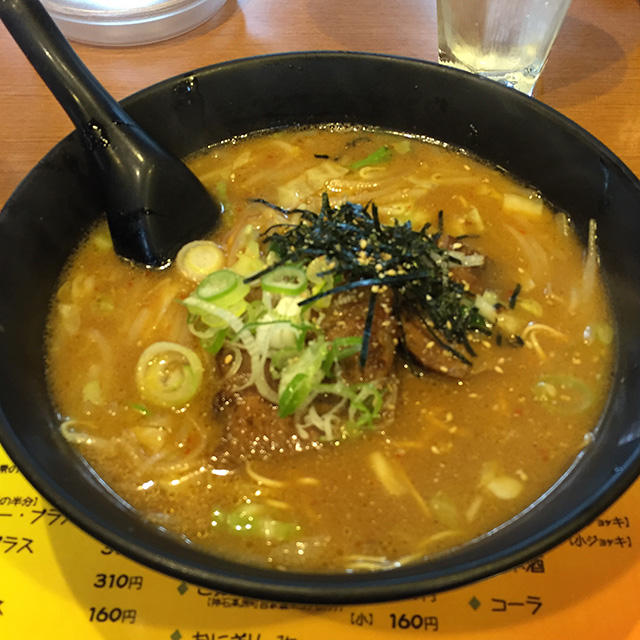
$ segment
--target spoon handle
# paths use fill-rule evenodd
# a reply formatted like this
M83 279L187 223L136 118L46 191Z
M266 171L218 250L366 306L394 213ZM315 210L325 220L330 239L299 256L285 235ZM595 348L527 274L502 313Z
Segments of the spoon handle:
M135 124L122 108L103 88L76 54L62 34L39 0L0 0L0 17L10 33L37 72L65 110L77 129L92 136L100 135L90 123L99 123L102 128L113 122L129 125Z
M115 251L122 257L150 267L167 266L184 243L201 237L214 226L222 209L185 164L162 148L122 109L84 65L38 0L0 0L0 17L28 59L72 120L97 169L101 187L100 203L106 212Z

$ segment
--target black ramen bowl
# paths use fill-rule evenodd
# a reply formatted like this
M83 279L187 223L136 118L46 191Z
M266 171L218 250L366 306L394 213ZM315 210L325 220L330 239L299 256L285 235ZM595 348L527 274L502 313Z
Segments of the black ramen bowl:
M358 574L314 575L255 568L216 557L145 521L137 512L114 495L61 436L45 381L43 337L49 302L66 259L101 212L95 184L87 168L77 134L65 138L31 171L0 214L0 441L33 485L81 528L117 550L160 571L200 585L267 599L323 603L393 600L448 589L513 567L561 542L596 517L633 482L640 468L640 183L616 156L581 128L548 107L517 92L472 75L420 61L375 55L318 52L260 57L216 65L154 85L123 102L131 115L161 143L180 157L218 141L249 132L290 125L337 122L378 126L384 129L426 136L463 148L539 189L552 204L570 213L584 241L589 218L597 219L601 260L616 319L617 355L611 396L597 426L595 441L544 497L504 526L458 549L417 564L391 570Z

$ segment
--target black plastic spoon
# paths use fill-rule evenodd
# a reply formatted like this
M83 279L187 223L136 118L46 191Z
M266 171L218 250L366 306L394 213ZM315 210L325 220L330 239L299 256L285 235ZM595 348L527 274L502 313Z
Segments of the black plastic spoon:
M220 216L221 208L190 170L178 159L163 149L147 135L106 91L81 61L38 0L0 0L0 17L12 36L68 115L79 132L90 155L93 159L104 190L104 203L115 250L120 256L151 267L163 267L173 259L181 246L204 235L213 228Z

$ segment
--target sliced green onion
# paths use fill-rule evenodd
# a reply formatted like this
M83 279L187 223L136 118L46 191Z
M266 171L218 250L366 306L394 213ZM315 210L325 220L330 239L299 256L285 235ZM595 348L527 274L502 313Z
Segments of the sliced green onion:
M274 540L280 542L291 540L301 530L300 526L294 523L271 519L263 520L262 527L262 531L265 538L269 540Z
M258 256L252 256L246 253L242 253L231 267L233 271L246 278L266 268L266 263Z
M297 295L304 291L307 285L307 277L304 270L298 267L291 265L282 265L265 274L261 279L261 285L264 291L282 295Z
M196 313L189 313L187 320L187 326L191 333L200 339L203 344L208 341L212 340L220 329L225 327L225 323L217 318L216 321L216 326L212 326L204 322L202 316Z
M224 524L231 532L247 535L256 535L267 540L282 542L290 539L301 530L300 526L294 523L282 521L272 518L263 505L255 504L246 504L238 507L226 515L221 509L213 509L211 523L214 528Z
M392 151L387 145L380 147L366 157L359 160L351 164L349 168L356 170L366 166L380 164L389 161L392 156Z
M150 410L144 405L140 403L132 403L128 406L132 409L144 416L146 416L150 414Z
M141 355L136 366L135 378L138 389L143 399L148 402L155 405L168 408L180 408L189 402L197 392L201 384L203 375L203 366L198 356L190 349L176 343L162 341L154 343L145 349Z
M191 314L199 316L203 323L211 327L222 328L229 326L236 332L242 329L243 323L239 318L246 310L247 304L244 300L239 301L237 304L230 308L225 308L200 299L194 296L190 296L183 301L183 303Z
M286 295L281 297L274 309L274 314L278 317L284 318L291 320L299 319L304 311L299 304L301 300L301 296L294 296Z
M324 376L323 364L328 354L328 345L321 337L306 344L300 355L291 359L283 369L280 380L278 395L279 414L283 417L292 413L302 406L309 397L316 386L320 384Z
M331 351L334 355L335 359L339 360L359 353L362 345L362 336L350 336L346 337L336 338L331 345Z
M273 377L277 379L281 378L282 370L293 358L298 357L301 351L301 348L295 347L291 347L287 348L281 348L271 354L270 363L270 370Z
M226 296L236 289L242 282L242 278L237 274L230 270L224 269L209 274L200 284L196 290L196 295L203 300L210 302L214 302L221 298Z
M354 399L351 401L348 412L349 421L354 428L371 427L374 419L379 417L382 407L382 394L373 384L369 383L360 384Z
M294 353L300 352L304 347L306 336L309 331L316 329L314 325L302 323L295 323L285 319L278 319L253 322L247 322L238 333L245 331L255 331L257 338L259 334L264 338L267 333L271 334L268 341L268 346L276 349L271 356L272 360L278 358L280 353L283 349L288 350L295 345Z
M246 225L239 234L235 243L236 247L236 261L229 267L235 272L239 274L245 278L263 270L267 265L261 256L259 241L259 233L257 229L251 225Z
M567 415L580 413L588 409L592 404L594 400L592 391L588 385L580 379L571 375L556 374L543 376L533 387L533 394L535 399L551 412Z
M320 256L313 259L308 265L306 271L309 281L315 285L321 284L323 285L328 280L332 278L327 272L331 271L335 264L329 262L325 256Z
M320 256L311 260L306 269L306 274L310 283L312 284L311 291L311 296L315 296L323 291L332 289L334 286L334 278L329 272L334 268L334 264L329 262L325 256ZM329 308L333 296L329 295L317 299L313 306L319 309Z
M253 300L247 303L247 308L245 318L247 322L254 322L258 320L265 312L267 308L265 304L262 300Z
M363 383L351 385L339 381L331 384L319 384L314 387L314 391L343 398L348 402L347 424L343 427L343 434L350 436L359 435L364 428L372 428L374 420L380 417L383 401L382 392L372 383Z
M213 272L220 270L224 265L224 255L222 251L214 242L208 241L193 241L183 246L179 251L176 258L176 264L180 272L187 278L200 283L205 277Z
M336 362L343 359L354 355L360 353L362 346L362 336L348 336L334 339L331 344L328 355L323 365L326 374L330 373L331 369Z
M213 337L207 340L203 340L202 343L203 348L210 353L215 355L219 352L223 345L227 334L227 329L226 328L217 331Z
M280 394L278 402L278 415L281 417L286 417L293 414L298 407L302 404L309 394L311 390L312 382L311 377L307 374L298 372Z

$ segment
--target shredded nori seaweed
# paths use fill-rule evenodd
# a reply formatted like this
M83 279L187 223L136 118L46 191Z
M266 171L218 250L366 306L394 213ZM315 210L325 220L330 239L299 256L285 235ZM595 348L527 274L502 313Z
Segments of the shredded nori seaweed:
M508 304L509 309L514 309L516 304L517 298L521 291L521 284L517 283L512 294L511 295L509 299Z
M333 275L340 284L303 301L301 305L308 304L322 297L357 288L369 287L370 296L360 359L362 367L366 362L377 295L389 288L393 293L395 311L400 322L402 315L417 316L437 343L465 363L471 364L459 346L470 355L475 355L468 338L469 333L478 331L491 336L492 327L474 305L475 297L462 282L452 277L451 270L461 263L439 244L443 236L443 212L439 211L437 229L430 234L431 225L427 223L419 231L413 229L410 221L388 225L381 224L375 203L362 205L347 202L335 208L330 205L328 195L324 192L320 212L299 209L287 210L262 199L254 200L285 214L297 213L300 217L298 223L284 223L273 225L263 233L263 239L279 257L278 262L245 280L249 283L282 264L291 263L306 265L319 256L324 256L330 267L319 276Z

